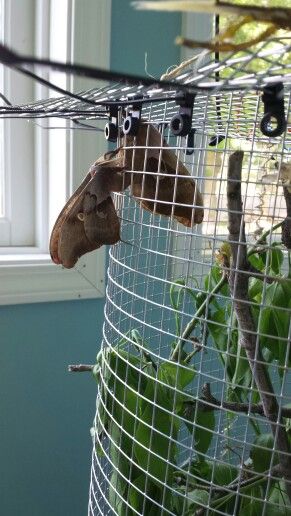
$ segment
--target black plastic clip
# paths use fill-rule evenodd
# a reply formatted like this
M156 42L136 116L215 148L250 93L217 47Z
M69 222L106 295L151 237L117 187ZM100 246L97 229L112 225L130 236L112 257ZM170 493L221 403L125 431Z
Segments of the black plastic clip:
M178 114L174 115L170 123L171 133L176 136L186 136L190 133L192 125L193 103L194 105L195 94L190 93L178 92L175 98L176 103L180 106Z
M282 82L277 82L279 83L269 85L265 87L263 91L262 100L264 104L264 115L261 121L260 126L262 133L266 136L271 137L275 137L279 136L286 130L287 124L284 107L284 87Z
M108 122L105 126L104 131L105 139L111 142L115 142L117 141L118 131L118 109L119 109L117 105L110 105L109 110L110 122Z
M214 147L220 144L225 138L225 136L221 134L216 134L218 135L213 135L210 139L207 146Z
M127 135L136 136L139 128L140 123L142 106L142 102L136 102L130 106L127 112L127 115L123 123L123 134ZM139 100L143 99L143 95L136 95L133 97L131 97L131 100Z
M189 133L187 137L187 142L186 149L185 151L186 155L192 155L194 152L194 142L195 138L196 128L192 128Z

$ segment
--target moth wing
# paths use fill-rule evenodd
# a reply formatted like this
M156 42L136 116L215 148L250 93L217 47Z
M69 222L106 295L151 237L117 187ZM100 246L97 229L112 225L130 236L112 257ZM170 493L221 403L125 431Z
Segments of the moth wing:
M84 230L87 238L92 243L102 242L102 244L112 245L116 243L120 240L120 223L111 197L110 196L101 203L95 204L94 210L84 210ZM87 200L91 203L92 199Z
M60 235L64 223L67 219L71 212L73 208L79 205L80 210L81 209L82 203L82 193L86 188L92 177L90 173L88 173L80 185L77 189L69 199L60 213L55 223L51 234L49 246L51 257L54 262L58 264L62 263L58 251Z
M88 173L83 181L67 202L59 215L51 233L50 244L50 252L52 260L57 264L62 264L65 268L70 268L74 266L80 256L97 248L104 244L108 244L116 243L120 238L120 230L119 221L109 192L112 179L118 173L113 170L105 168L100 166L95 174Z
M196 187L194 179L190 176L187 170L179 165L178 174L186 177L176 177L176 169L172 166L174 162L171 155L171 163L162 158L159 171L159 159L152 157L148 158L146 168L148 172L153 172L153 174L144 174L144 179L142 174L135 174L132 190L132 194L137 197L144 197L145 200L141 199L141 206L145 209L157 214L169 216L173 213L174 218L187 227L191 227L193 223L201 223L203 219L202 196ZM162 157L165 158L170 154L168 148L165 154L164 150ZM152 198L154 202L147 200ZM180 204L186 205L190 206L181 206ZM198 206L194 208L193 205Z
M70 217L63 223L58 244L58 256L60 257L62 265L66 268L72 268L81 256L100 247L103 244L99 241L91 242L87 237L84 230L84 223L75 217Z

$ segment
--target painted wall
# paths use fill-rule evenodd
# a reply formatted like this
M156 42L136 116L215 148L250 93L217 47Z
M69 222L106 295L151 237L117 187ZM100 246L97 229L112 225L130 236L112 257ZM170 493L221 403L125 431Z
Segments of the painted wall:
M169 67L178 63L180 58L180 49L174 43L175 37L181 34L181 15L178 13L166 13L139 11L134 11L131 6L131 0L112 0L112 32L111 65L112 69L119 71L124 71L145 75L145 53L147 53L148 73L156 77L160 77Z
M0 373L1 405L0 442L0 472L1 514L8 516L79 516L87 514L87 507L91 454L91 443L89 431L94 414L96 390L93 379L87 374L69 375L66 370L69 363L92 362L100 345L103 316L104 299L83 301L48 303L0 307L0 346L1 352ZM180 15L134 12L130 6L130 0L112 0L112 47L111 68L120 71L144 74L144 54L148 52L148 72L159 77L165 69L179 60L179 50L173 43L175 36L180 33Z
M93 362L100 341L103 318L103 300L95 301L83 301L48 303L1 307L0 313L1 365L0 377L1 395L0 454L0 472L1 514L8 516L74 516L86 514L91 445L89 431L94 414L96 389L91 374L68 374L67 367L68 363Z

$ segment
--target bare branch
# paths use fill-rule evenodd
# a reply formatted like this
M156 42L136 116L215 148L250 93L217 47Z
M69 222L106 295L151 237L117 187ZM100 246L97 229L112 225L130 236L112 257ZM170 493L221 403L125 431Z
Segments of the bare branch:
M258 404L244 403L234 402L220 401L211 394L211 388L209 383L205 383L202 388L203 397L201 398L199 403L207 402L207 404L204 403L205 410L216 410L221 408L235 412L246 413L255 413L265 417L265 415L262 403ZM291 408L281 407L281 413L282 417L287 417L291 418Z
M288 188L287 187L283 187L284 196L286 204L287 215L285 219L282 223L282 241L284 245L285 245L287 249L291 249L291 194Z
M69 365L68 367L68 371L71 372L92 372L94 367L94 365L78 364L80 365Z
M256 329L248 300L248 277L244 272L249 269L245 231L242 209L241 182L241 176L243 157L243 151L237 151L229 156L227 193L228 209L228 222L229 240L232 252L232 265L229 277L229 284L233 300L233 304L239 327L241 344L245 351L260 395L265 416L269 420L283 473L283 477L287 479L286 491L291 502L291 460L290 447L286 431L283 424L281 413L268 372L264 364L261 351L257 341Z

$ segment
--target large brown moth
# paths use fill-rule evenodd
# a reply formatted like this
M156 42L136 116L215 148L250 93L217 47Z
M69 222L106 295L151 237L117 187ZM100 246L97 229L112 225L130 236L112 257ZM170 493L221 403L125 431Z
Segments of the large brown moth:
M125 188L130 184L132 194L140 203L143 208L158 214L174 217L179 222L188 227L202 222L204 213L203 206L203 200L194 180L184 165L166 143L157 129L153 125L141 124L137 136L123 136L121 147L114 152L108 155L111 159L114 153L114 165L130 172L124 174L123 182ZM95 165L104 160L105 155L95 162Z
M81 184L68 201L58 217L51 234L50 245L50 251L52 259L56 264L61 264L67 268L72 268L75 264L80 256L88 252L95 250L105 244L112 244L117 243L120 239L120 223L110 193L112 190L117 191L122 183L120 176L120 170L117 168L111 168L103 163L94 167L93 171L89 172Z
M100 247L104 244L114 244L120 240L120 225L111 196L111 192L120 192L130 186L132 195L140 203L141 207L154 213L173 217L179 222L189 227L202 222L203 218L203 206L202 197L187 169L163 140L159 132L151 125L141 124L137 136L124 136L119 148L100 157L91 167L88 174L62 210L55 224L51 235L50 246L51 257L54 262L68 268L73 267L80 256Z

